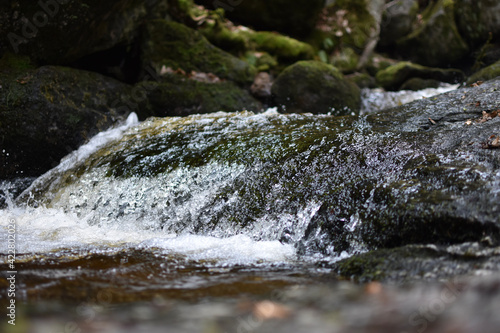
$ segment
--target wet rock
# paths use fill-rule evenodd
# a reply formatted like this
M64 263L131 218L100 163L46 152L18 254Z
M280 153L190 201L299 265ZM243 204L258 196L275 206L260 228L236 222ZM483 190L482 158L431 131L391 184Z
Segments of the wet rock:
M244 234L259 240L277 240L294 245L299 255L316 257L320 254L338 259L339 255L357 255L370 251L378 251L345 263L345 275L362 277L361 269L366 265L367 279L386 279L377 272L387 268L389 279L400 274L413 275L421 266L423 271L438 278L447 274L439 275L440 267L450 268L449 275L475 271L488 255L492 257L491 265L495 265L500 239L500 226L498 201L500 156L496 147L485 146L483 142L498 132L499 117L483 117L483 110L497 110L500 96L500 79L474 87L464 88L363 117L266 113L222 113L176 118L150 119L126 133L123 139L114 142L67 170L57 170L37 180L31 189L18 199L20 203L31 195L52 207L74 211L88 219L89 223L119 223L124 216L131 221L147 218L148 228L177 233L187 232L222 237ZM442 266L436 257L434 248L426 245L436 246L438 255L447 258ZM413 255L407 266L400 263ZM462 265L469 256L471 265ZM388 256L392 259L385 265L383 261ZM391 252L381 250L402 248ZM368 257L369 265L362 262Z
M62 67L46 66L35 69L22 69L30 64L18 57L3 56L0 74L0 125L2 129L0 140L2 149L0 157L0 178L6 178L24 176L37 176L58 164L60 159L94 135L126 117L130 111L130 97L131 87L115 80L94 73Z
M418 281L432 281L450 279L460 276L470 275L477 271L486 272L500 270L500 249L483 245L479 243L464 243L459 245L444 246L426 245L411 245L390 249L381 249L358 255L343 260L333 265L341 276L355 280L359 282L380 281L400 284Z
M215 1L209 0L197 0L196 2L204 5L210 8L222 8L229 19L237 23L251 27L257 30L279 31L291 36L306 36L313 28L319 12L323 6L323 0L317 0L310 1L304 0L294 1L293 6L286 0L256 0L250 1L238 0L234 1L222 0Z
M404 83L410 79L415 78L424 79L428 80L429 79L442 82L453 83L463 82L465 80L465 76L462 71L455 69L443 69L427 67L409 62L400 62L396 64L379 71L376 76L377 82L383 87L388 90L399 90Z
M497 61L497 62L478 71L472 75L467 79L467 84L472 84L478 81L487 81L495 78L500 76L500 61Z
M167 13L166 1L149 0L145 1L131 1L125 0L110 2L91 0L83 2L52 0L36 1L22 0L20 1L3 1L0 5L0 24L4 33L0 34L0 52L7 51L29 56L35 61L46 64L66 64L87 55L103 50L110 49L119 44L130 44L137 35L137 30L145 20L162 17Z
M456 24L454 12L455 5L454 1L442 0L435 2L431 2L428 6L422 13L422 18L413 29L411 33L397 42L397 51L416 63L428 66L439 67L449 67L457 64L468 54L469 48L460 34Z
M277 78L272 87L272 92L275 97L277 104L282 107L285 112L290 113L303 113L307 112L315 114L328 113L339 115L354 113L358 112L360 107L360 92L358 87L344 78L342 74L334 67L317 61L301 61L285 69Z
M211 73L223 79L227 79L243 85L250 85L253 81L256 71L254 67L250 66L245 62L225 52L209 43L200 33L180 23L163 20L153 20L148 22L145 31L144 42L142 50L142 64L145 71L152 66L156 73L160 74L163 67L175 70L180 69L186 72L194 71L199 72Z

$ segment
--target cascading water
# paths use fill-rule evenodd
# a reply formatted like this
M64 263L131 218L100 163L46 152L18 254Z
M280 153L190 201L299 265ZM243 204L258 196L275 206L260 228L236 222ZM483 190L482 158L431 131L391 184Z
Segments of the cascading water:
M93 273L83 272L83 283L92 288L120 275L114 271L125 262L135 262L124 275L129 279L149 264L150 274L137 280L142 297L148 298L152 290L175 288L198 290L219 284L228 277L227 270L240 273L234 276L235 285L250 277L253 269L265 272L271 280L294 274L286 283L292 283L310 269L316 270L319 263L336 261L384 245L390 246L403 238L410 238L419 243L424 235L406 234L398 229L401 210L412 219L409 223L421 226L432 234L434 224L418 217L419 192L423 189L432 193L441 190L439 182L421 172L434 167L436 156L427 154L430 146L416 145L415 134L410 131L394 131L391 125L376 124L367 116L353 117L301 114L279 114L272 109L260 114L250 112L220 113L179 118L151 118L139 124L133 114L124 125L98 135L86 145L62 160L60 165L39 178L14 201L8 199L9 207L0 211L1 226L14 220L17 226L18 260L29 266L50 262L71 266L75 262L83 263ZM58 283L73 291L67 271L60 267L61 278L53 285L47 281L52 269L48 268L32 275L48 283L46 288L35 282L29 285L27 295L38 295L41 289L54 294ZM469 177L470 169L449 168L444 175L456 179ZM415 200L415 217L405 211L408 200ZM0 239L0 252L5 254L7 241ZM188 278L178 272L185 269L196 278ZM98 279L96 271L105 268L108 272ZM218 280L210 274L220 274Z

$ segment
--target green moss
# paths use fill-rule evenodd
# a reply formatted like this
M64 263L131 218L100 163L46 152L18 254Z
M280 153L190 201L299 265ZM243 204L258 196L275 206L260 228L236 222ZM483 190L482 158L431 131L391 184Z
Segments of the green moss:
M212 73L221 78L225 78L243 84L248 84L252 82L256 72L255 68L210 44L200 33L180 23L161 20L152 20L147 26L146 44L144 47L143 62L145 67L150 64L154 65L155 69L159 72L163 66L175 69L181 69L187 72L194 71Z
M427 67L407 61L403 61L377 72L376 77L377 83L386 89L391 90L396 90L400 89L402 84L411 78L430 79L443 82L454 83L462 82L464 79L464 74L460 70L452 69L444 69Z
M485 81L493 79L500 76L500 61L497 61L497 62L478 71L472 75L467 79L467 84L471 84L478 81Z

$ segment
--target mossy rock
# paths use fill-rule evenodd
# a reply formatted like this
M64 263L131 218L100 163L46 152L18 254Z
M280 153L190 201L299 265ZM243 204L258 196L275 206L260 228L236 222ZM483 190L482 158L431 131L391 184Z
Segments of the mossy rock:
M402 284L420 281L431 281L449 279L454 277L472 274L483 267L488 270L500 270L500 258L494 249L480 243L472 242L454 246L416 245L410 245L389 249L380 249L361 254L357 254L349 258L340 261L333 265L340 276L362 283L377 281Z
M345 47L339 51L335 52L331 55L328 63L335 67L343 73L351 73L356 71L358 64L359 60L359 56L353 49L349 47Z
M244 233L260 240L277 240L294 245L299 253L314 255L321 253L337 256L343 252L351 254L410 245L446 247L469 243L485 242L489 250L494 250L500 243L497 167L500 163L500 155L493 149L482 149L481 143L498 130L498 119L467 126L467 119L480 119L483 110L495 110L500 94L500 79L471 88L462 89L363 117L298 114L285 115L272 112L257 114L249 112L225 113L168 118L151 118L126 132L123 137L108 144L84 161L79 161L68 170L56 170L34 184L31 194L52 207L71 210L93 218L95 223L121 223L123 214L128 221L152 221L145 228L176 233L186 232L223 237ZM373 261L373 278L383 278L383 258ZM357 275L363 264L352 263ZM124 213L123 205L134 201ZM30 192L18 200L29 199Z
M303 113L307 112L315 114L328 113L339 115L349 114L358 112L360 107L360 90L356 85L344 78L342 74L333 66L317 61L300 61L293 65L286 68L277 78L272 87L272 92L275 97L277 103L285 113Z
M411 78L406 81L400 86L400 90L406 90L417 91L429 88L437 88L440 86L441 82L437 80L433 79L424 79L416 77L412 78Z
M279 72L278 66L282 69L288 65L300 60L310 60L314 58L314 51L311 45L275 32L263 31L255 31L251 29L239 27L234 27L232 23L219 17L215 17L201 25L199 31L212 43L236 56L246 58L244 55L250 53L264 53L275 59L276 64L268 68ZM269 60L267 63L272 64Z
M469 48L459 32L455 20L454 9L456 6L453 0L440 0L436 2L431 2L422 14L422 21L413 30L410 34L397 41L397 51L411 60L422 65L438 67L448 67L459 64L462 59L468 54Z
M115 80L94 73L62 67L46 66L35 69L25 69L28 64L26 58L20 57L16 63L11 56L1 60L3 70L0 71L0 120L2 148L0 178L6 178L24 176L37 176L58 164L60 159L99 132L124 119L133 110L134 105L131 101L131 87ZM15 62L19 67L4 68L6 62L9 67Z
M194 79L183 78L176 75L169 75L162 78L161 82L143 82L136 85L134 88L144 92L145 99L139 108L139 114L142 119L151 116L163 117L168 116L185 116L193 114L201 114L222 111L230 112L246 110L259 111L262 107L260 103L249 94L249 92L228 81L213 83L195 81Z
M495 63L480 70L472 75L468 78L466 84L470 84L474 83L478 81L485 81L493 79L500 76L500 60Z
M448 69L432 68L404 61L391 66L377 72L376 77L378 84L388 90L399 90L403 84L411 78L430 79L442 82L453 83L464 82L465 77L462 71L455 69Z
M203 35L196 31L180 23L163 20L153 20L148 22L145 28L144 43L142 50L142 60L143 68L146 69L151 65L158 74L163 67L175 70L180 69L187 72L194 71L198 72L211 73L223 79L227 79L243 85L250 85L256 73L256 69L245 62L218 48L209 43Z
M375 1L361 0L338 0L324 8L320 20L317 25L314 38L322 43L326 38L331 39L335 48L349 47L355 50L359 53L364 49L369 39L378 31L382 13L382 6L384 2L379 0ZM316 45L318 48L322 45Z

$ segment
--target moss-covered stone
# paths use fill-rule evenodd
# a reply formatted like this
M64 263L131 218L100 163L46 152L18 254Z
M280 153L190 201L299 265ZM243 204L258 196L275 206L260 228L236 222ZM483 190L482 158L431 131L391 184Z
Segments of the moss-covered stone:
M500 155L491 149L482 149L481 143L498 130L498 119L467 126L466 120L481 117L482 111L497 109L500 96L500 79L471 88L465 88L364 117L297 114L287 115L270 112L259 114L247 112L150 119L125 133L123 137L102 148L84 161L79 161L68 170L57 170L35 183L32 194L46 203L62 209L77 210L83 216L93 215L96 223L122 221L123 214L128 221L144 220L147 215L148 228L178 233L188 232L221 237L244 233L260 240L276 240L295 245L299 253L337 255L343 252L354 254L372 250L431 244L437 247L453 247L469 243L485 243L486 250L494 250L500 243L500 230L497 167L500 163ZM384 278L383 263L379 256L369 263L370 278ZM349 275L359 275L365 264L353 261L346 269Z
M333 66L317 61L300 61L284 70L277 78L272 87L272 92L276 99L277 104L281 107L284 112L291 113L303 113L307 112L315 114L326 113L337 115L349 114L358 112L360 107L360 91L358 87L351 82L345 79L341 73Z
M345 47L339 51L333 53L330 57L329 63L338 69L343 73L351 73L357 70L359 60L359 56L353 49L349 47Z
M143 91L146 97L139 108L139 114L143 119L150 116L164 117L165 116L184 116L192 114L200 114L221 111L229 112L247 110L260 111L261 107L260 103L251 96L249 92L228 81L215 83L201 82L190 79L180 77L176 75L169 75L162 78L161 82L143 82L136 85L135 89Z
M469 52L469 47L463 39L458 30L455 19L454 10L456 6L454 0L440 0L435 2L431 2L422 14L422 21L417 21L417 25L411 33L397 42L397 50L414 62L429 66L439 67L440 66L447 67L455 65L461 61Z
M493 79L500 76L500 61L497 61L497 62L480 70L472 75L467 79L467 84L471 84L478 81L485 81Z
M180 23L163 20L152 20L146 25L145 32L142 59L143 67L153 66L157 73L160 73L163 67L170 68L174 70L181 69L187 72L193 71L211 73L221 78L226 79L242 84L247 85L251 84L256 73L256 69L245 62L225 52L209 43L200 33Z
M378 9L373 10L372 7L379 7L380 1L375 1L357 0L353 1L345 0L337 0L332 4L324 8L320 20L317 25L317 33L321 33L322 38L329 38L338 46L347 46L359 51L363 50L368 40L372 35L373 31L378 31L379 27L379 17L381 14Z
M401 85L412 78L426 79L430 79L442 82L453 83L464 82L465 77L462 71L455 69L448 69L432 68L404 61L391 66L377 72L376 77L378 84L389 90L397 90L401 89Z
M500 267L500 257L497 249L489 247L479 243L464 243L463 245L451 246L419 245L411 245L390 249L382 249L355 255L347 259L343 259L334 265L338 273L343 277L363 283L374 281L380 281L401 284L418 281L431 281L449 279L454 277L472 274L475 270L479 270L483 267L489 270Z
M37 176L58 164L60 159L94 135L122 119L134 109L130 102L131 87L112 79L93 73L61 67L48 66L29 70L29 63L25 57L14 58L9 56L2 59L2 69L0 73L0 126L2 130L0 138L2 149L0 161L0 178L7 178L19 176ZM3 67L7 63L7 68Z
M219 15L214 16L212 12L212 18L206 21L199 27L199 31L211 42L215 45L231 53L236 56L249 60L245 55L259 53L263 53L271 56L275 63L267 61L268 65L274 65L268 68L277 72L288 65L300 60L309 60L314 58L314 49L308 44L275 32L261 31L257 31L244 27L236 27L229 21L225 20ZM250 61L251 65L254 62Z

